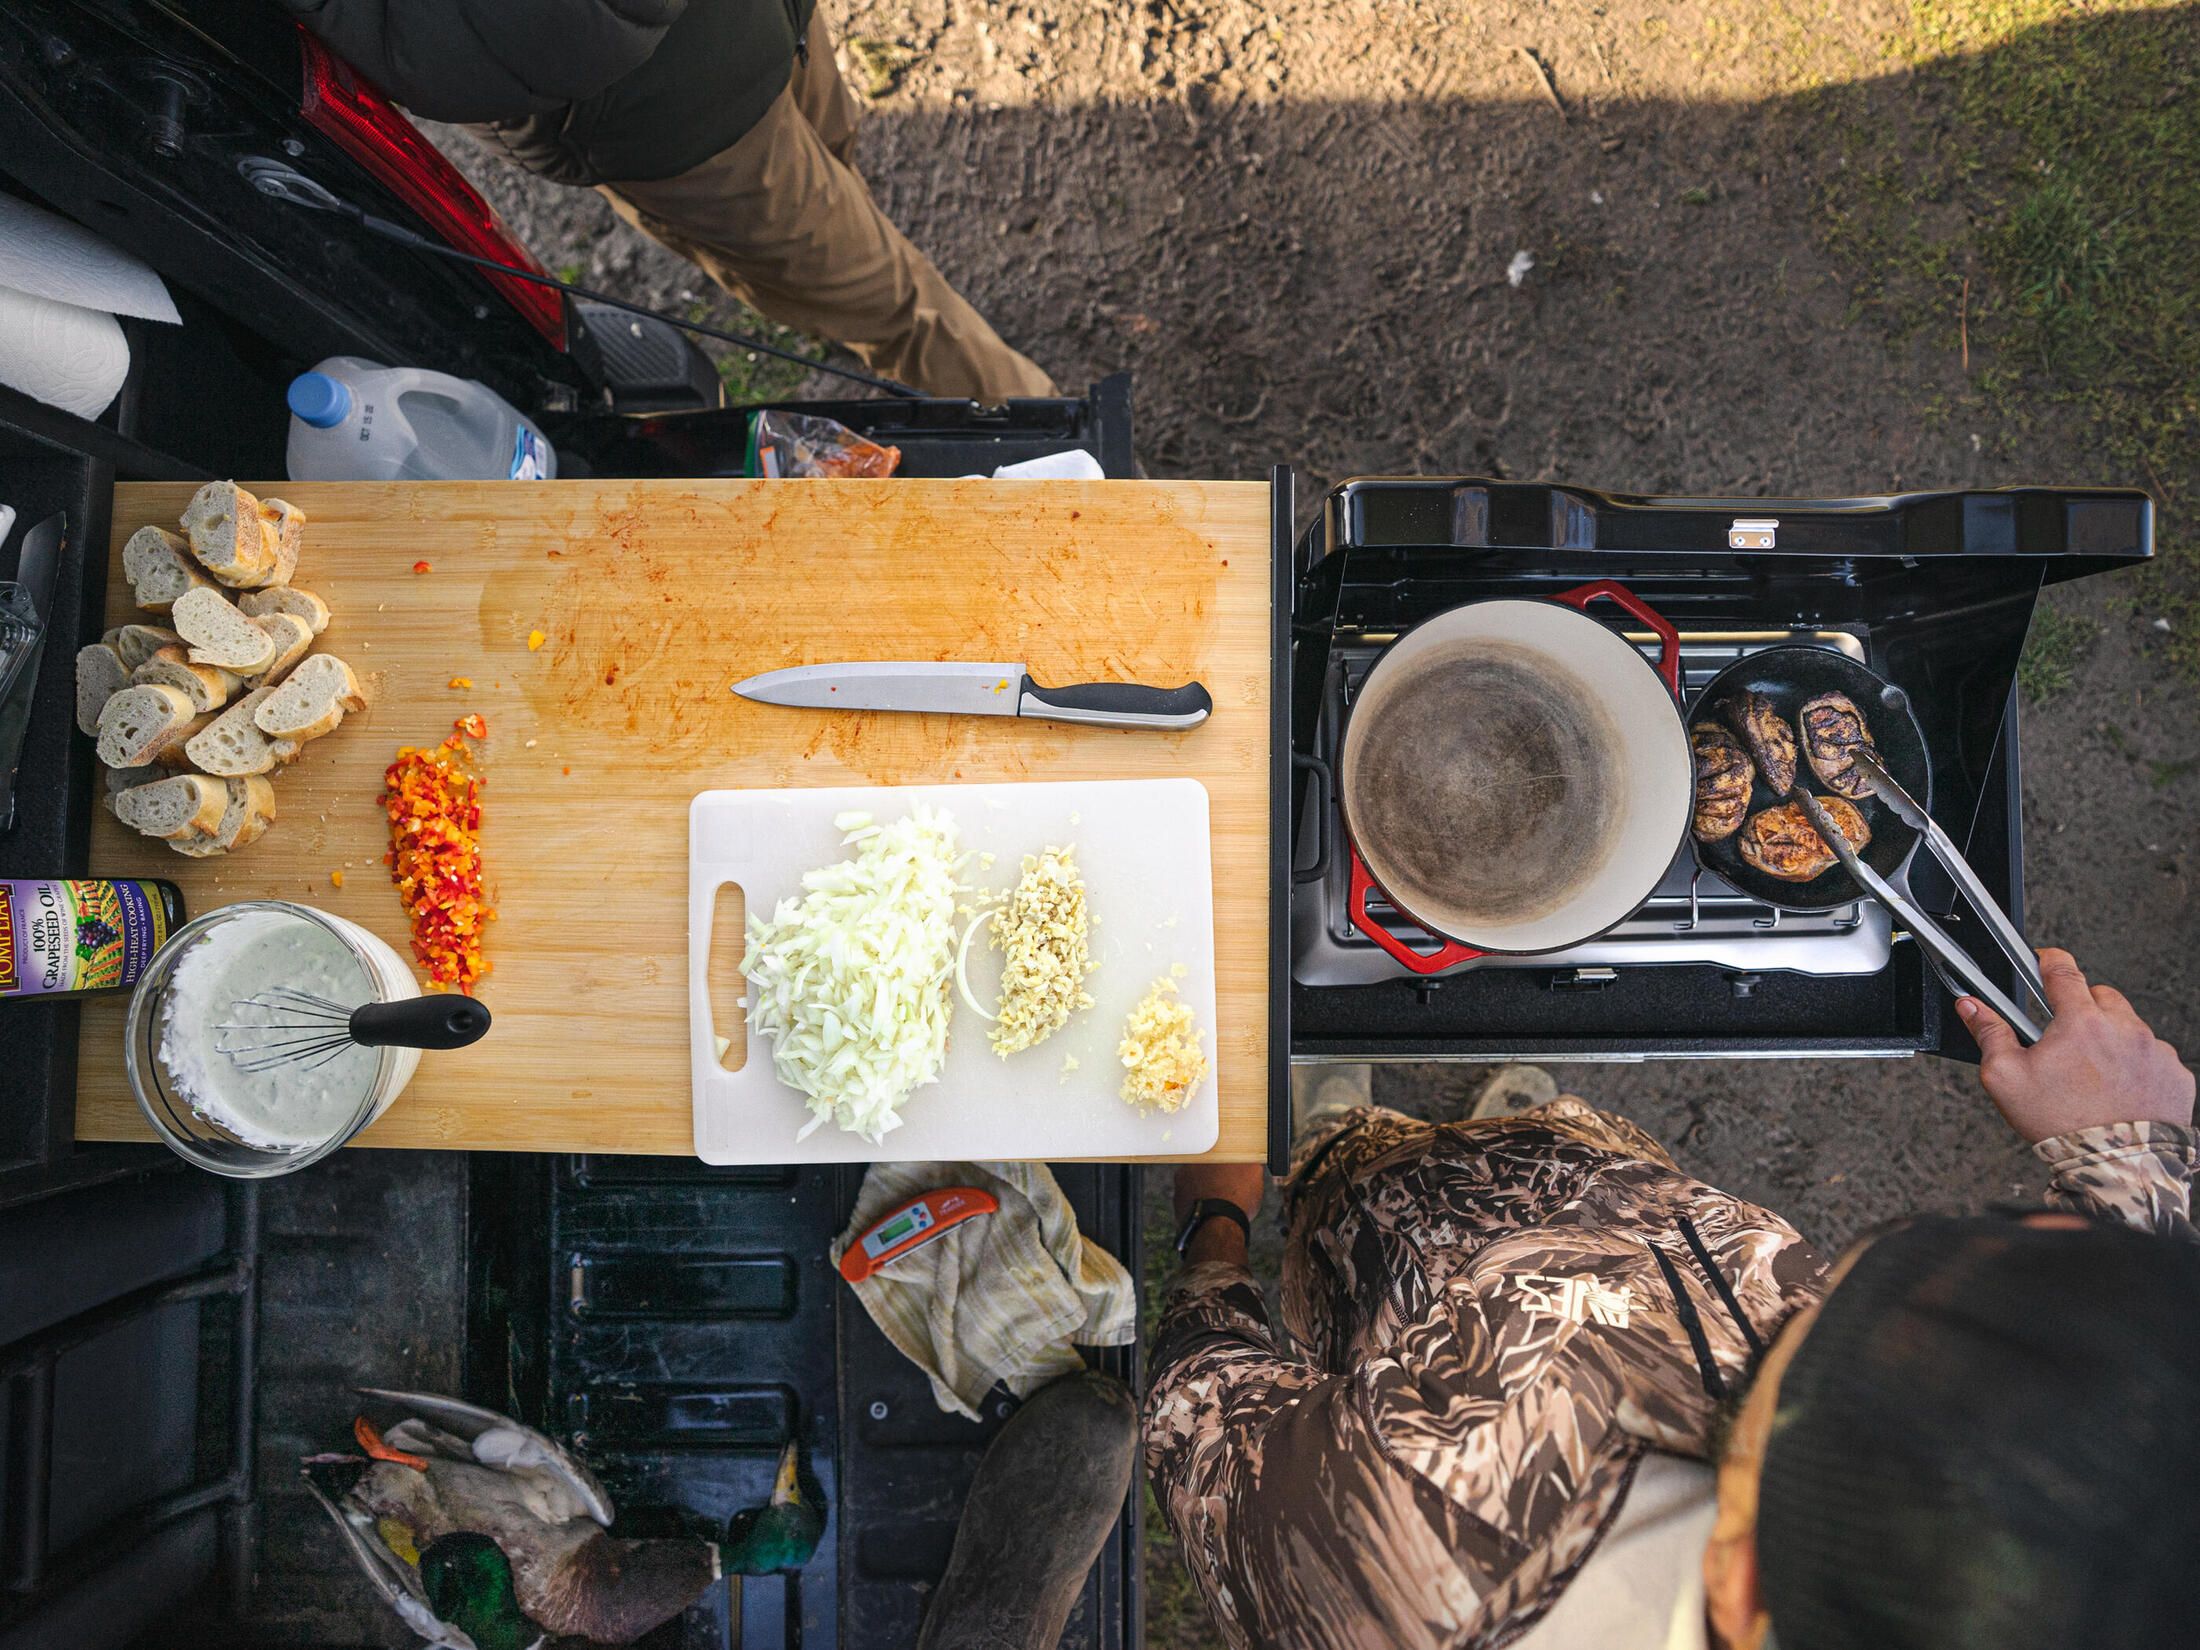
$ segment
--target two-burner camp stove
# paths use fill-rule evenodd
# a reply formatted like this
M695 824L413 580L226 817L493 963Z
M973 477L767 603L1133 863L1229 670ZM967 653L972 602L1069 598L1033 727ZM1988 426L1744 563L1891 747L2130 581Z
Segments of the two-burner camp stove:
M1663 1057L1903 1057L1926 1051L1976 1056L1924 958L1875 902L1810 915L1775 910L1700 869L1685 844L1648 901L1609 932L1561 953L1478 956L1436 973L1416 974L1376 945L1348 912L1348 855L1333 775L1352 698L1383 648L1423 619L1470 600L1555 594L1591 579L1618 579L1680 629L1685 699L1736 658L1767 646L1805 644L1841 650L1907 691L1932 751L1934 810L1989 889L2021 923L2022 863L2015 671L2040 586L2143 560L2152 553L2152 504L2138 491L2026 489L1821 501L1640 498L1545 485L1439 478L1359 480L1332 489L1305 534L1295 535L1292 476L1275 477L1276 641L1271 963L1272 1157L1281 1161L1289 1060L1438 1059L1628 1060ZM1918 902L1960 934L1971 918L1938 868L1921 855L1910 870ZM1376 895L1366 917L1420 952L1438 944ZM1647 653L1655 639L1613 619Z

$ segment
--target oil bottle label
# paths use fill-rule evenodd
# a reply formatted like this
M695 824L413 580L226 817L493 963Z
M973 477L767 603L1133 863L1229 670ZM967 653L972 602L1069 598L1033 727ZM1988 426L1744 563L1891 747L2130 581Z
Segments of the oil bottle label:
M0 881L0 998L113 989L133 985L168 934L165 908L136 881L80 880Z

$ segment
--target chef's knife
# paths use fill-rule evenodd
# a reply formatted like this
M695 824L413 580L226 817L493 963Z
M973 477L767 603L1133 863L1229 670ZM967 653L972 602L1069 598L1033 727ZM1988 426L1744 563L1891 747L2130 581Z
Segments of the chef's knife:
M66 524L66 515L58 513L29 528L24 535L13 585L0 584L0 832L12 831L15 821L15 786L51 612Z
M855 662L795 667L763 673L733 685L733 692L751 700L791 707L1013 716L1114 727L1172 730L1191 728L1209 716L1213 701L1199 682L1167 689L1129 683L1094 683L1048 689L1035 682L1021 663L909 662Z
M1843 835L1819 799L1797 784L1787 792L1858 884L1902 922L1952 993L1978 997L1990 1006L2028 1043L2039 1042L2043 1026L2017 1005L1938 924L1886 878L1864 861ZM2042 1007L2043 1018L2051 1020L2053 1014Z

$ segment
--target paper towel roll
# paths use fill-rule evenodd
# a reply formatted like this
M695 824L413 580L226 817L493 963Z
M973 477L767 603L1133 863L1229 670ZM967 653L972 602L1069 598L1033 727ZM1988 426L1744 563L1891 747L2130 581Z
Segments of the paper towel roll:
M120 325L111 314L0 286L0 381L41 401L88 419L95 419L111 404L126 379L131 355Z

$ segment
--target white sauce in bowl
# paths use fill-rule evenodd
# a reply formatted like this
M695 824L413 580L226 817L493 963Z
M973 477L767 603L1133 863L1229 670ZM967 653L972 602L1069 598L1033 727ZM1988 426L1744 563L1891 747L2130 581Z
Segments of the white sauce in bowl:
M349 1129L381 1073L383 1051L346 1042L334 1054L247 1073L221 1046L256 1045L306 1034L297 1030L223 1031L223 1027L268 1025L307 1017L286 1008L261 1009L246 1001L279 986L310 993L350 1010L385 997L369 970L338 936L317 923L278 911L249 911L210 929L176 962L161 1010L159 1057L176 1092L198 1115L250 1145L281 1150L316 1146ZM342 1024L328 1024L329 1035L341 1035Z

